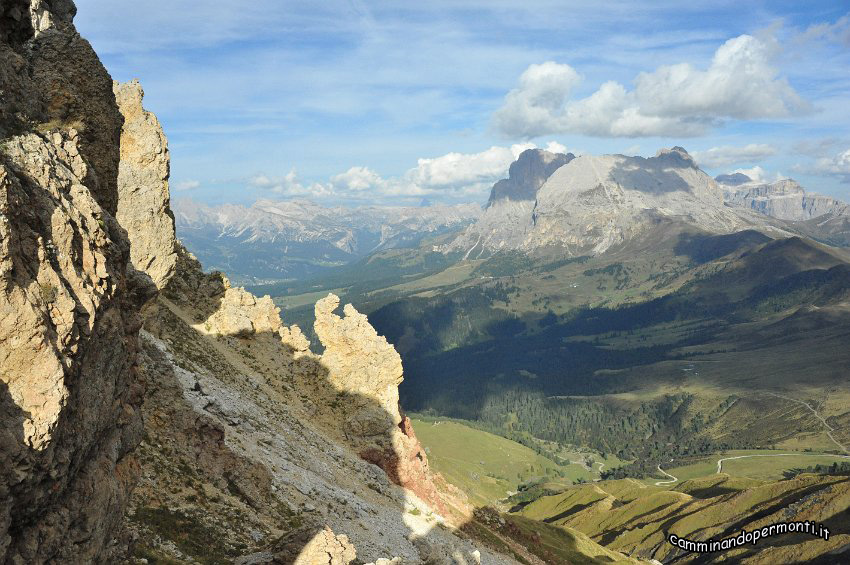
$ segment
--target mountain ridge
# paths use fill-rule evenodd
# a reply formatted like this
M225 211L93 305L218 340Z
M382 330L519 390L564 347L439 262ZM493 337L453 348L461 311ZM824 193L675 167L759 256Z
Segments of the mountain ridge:
M200 258L205 267L225 270L245 281L289 279L315 275L330 266L347 264L378 250L417 245L423 238L437 236L459 228L474 220L481 212L480 206L468 204L450 206L404 207L361 206L356 208L326 207L307 200L278 201L262 199L249 206L235 205L207 206L188 200L177 200L173 207L178 233Z

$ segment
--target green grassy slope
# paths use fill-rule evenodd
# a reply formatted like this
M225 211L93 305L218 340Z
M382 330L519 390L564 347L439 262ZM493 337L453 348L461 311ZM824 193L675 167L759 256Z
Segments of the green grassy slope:
M573 464L561 465L527 447L499 436L452 421L413 417L412 422L417 436L427 452L430 464L450 482L468 494L472 503L479 506L493 504L517 492L520 485L527 482L544 480L551 488L564 487L580 479L588 481L593 479L594 473L581 465Z
M666 563L676 557L682 562L708 562L731 558L738 562L786 563L805 562L850 542L847 528L850 523L850 478L806 475L783 481L763 481L735 478L724 474L704 476L684 482L673 490L640 484L636 481L608 481L572 487L560 494L544 497L523 508L519 514L527 519L572 531L580 531L607 548L644 559L653 558ZM668 533L697 540L726 537L744 528L750 531L761 526L786 520L815 520L831 527L835 536L819 544L808 544L810 536L789 534L764 540L755 549L751 546L719 554L684 554L664 541Z

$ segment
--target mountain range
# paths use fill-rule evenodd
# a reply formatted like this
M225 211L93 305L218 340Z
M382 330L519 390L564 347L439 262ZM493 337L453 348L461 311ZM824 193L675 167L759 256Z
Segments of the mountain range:
M176 200L173 207L178 233L207 268L228 272L236 281L257 283L266 280L299 279L315 275L331 267L349 263L380 250L416 246L423 239L461 228L475 220L480 213L480 207L473 204L449 206L397 207L324 207L306 200L277 201L260 200L248 207L237 205L225 205L213 208L190 200Z
M701 170L685 150L675 146L649 158L616 155L595 156L552 153L541 149L525 150L511 166L508 177L495 183L484 207L472 204L450 206L327 208L307 200L260 200L250 206L233 205L209 206L186 199L177 199L173 206L178 233L207 268L225 271L239 283L258 284L286 280L301 280L318 276L382 250L416 247L421 241L445 234L451 236L439 243L445 253L461 253L466 259L485 257L503 249L537 253L598 254L638 236L660 222L678 220L715 234L754 228L773 233L795 233L834 245L850 245L850 206L840 200L809 192L790 178L770 183L754 181L742 173L712 178Z
M419 248L377 253L326 276L296 284L259 286L254 291L270 293L295 322L310 327L309 307L300 304L326 289L334 289L368 315L370 322L396 346L405 364L406 378L399 388L402 405L430 420L453 418L548 454L556 446L586 447L631 463L605 473L607 479L660 477L660 468L700 466L726 452L774 456L788 449L791 461L805 459L802 449L848 457L850 429L846 372L850 357L842 345L850 333L850 254L846 248L825 243L821 223L845 218L843 204L802 191L789 181L761 188L747 179L733 187L702 172L683 148L676 147L647 158L617 155L570 157L533 150L521 155L508 180L498 182L480 219L459 232L424 242ZM546 520L580 525L584 502L544 516ZM586 529L600 540L626 539L626 527L611 525ZM663 554L649 531L645 540L627 546L644 557ZM595 493L616 506L616 496L601 483ZM517 497L518 506L548 492L542 488ZM702 504L677 495L684 502L683 513Z

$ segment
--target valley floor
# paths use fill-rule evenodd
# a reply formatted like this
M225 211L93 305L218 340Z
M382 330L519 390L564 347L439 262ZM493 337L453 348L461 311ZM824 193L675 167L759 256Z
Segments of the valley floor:
M758 546L728 552L740 563L781 563L807 556L820 558L822 563L840 563L839 552L850 548L850 513L850 464L843 476L806 473L816 467L825 471L850 460L850 455L810 451L772 450L733 450L698 457L686 464L658 463L656 477L649 476L600 481L599 472L605 463L597 452L581 452L582 460L557 463L551 458L552 450L534 449L476 428L474 423L437 418L417 417L412 421L435 469L467 493L482 510L475 515L506 524L502 529L520 539L537 540L550 563L573 563L554 549L564 544L564 535L575 545L577 535L616 553L606 556L586 554L585 563L617 562L627 556L671 562L710 562L721 555L684 554L664 541L667 532L696 539L718 538L733 530L750 529L777 521L814 520L832 528L831 540L817 540L796 534L779 535Z

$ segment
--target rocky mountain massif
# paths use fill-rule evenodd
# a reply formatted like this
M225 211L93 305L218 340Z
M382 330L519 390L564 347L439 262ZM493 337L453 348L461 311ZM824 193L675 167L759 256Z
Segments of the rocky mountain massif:
M809 193L793 179L785 179L769 183L755 182L745 175L738 173L734 175L723 175L716 178L724 192L724 200L731 206L747 208L777 219L792 221L804 221L826 215L850 215L850 205L837 199L814 193Z
M716 177L724 191L724 197L729 205L753 210L779 220L785 220L790 230L831 245L850 247L850 205L842 201L826 196L805 191L798 183L790 179L781 180L771 183L756 182L741 173L733 175L724 175Z
M328 208L305 200L283 201L261 200L250 206L230 205L211 207L188 200L176 200L174 207L179 235L207 268L220 269L246 283L302 278L320 274L332 267L347 264L380 250L416 246L421 240L464 227L480 215L481 207L471 204L453 206Z
M447 251L463 251L466 258L486 257L498 250L517 250L527 252L539 252L551 249L574 256L603 253L612 247L631 240L665 220L679 220L709 232L728 233L765 223L753 214L725 207L722 192L716 182L699 168L683 148L675 147L648 158L618 155L588 156L556 155L540 150L527 150L517 163L532 161L542 174L526 179L512 167L510 178L506 181L526 188L498 198L500 184L495 185L491 194L491 205L477 222L469 227L447 247Z

